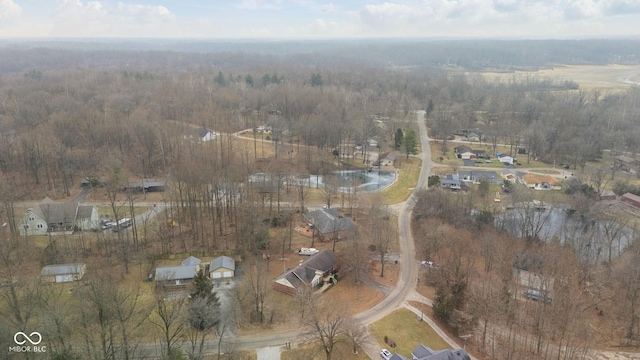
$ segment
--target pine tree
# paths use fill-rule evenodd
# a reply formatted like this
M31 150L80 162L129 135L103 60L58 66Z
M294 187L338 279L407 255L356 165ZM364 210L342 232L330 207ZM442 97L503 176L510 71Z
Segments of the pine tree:
M204 299L211 304L215 303L216 305L218 302L218 298L216 293L213 289L213 285L211 281L205 274L203 270L200 270L194 278L193 287L193 291L190 295L192 300L199 298Z
M409 155L414 155L418 153L418 140L416 132L411 129L407 131L407 132L403 139L403 148L406 154L408 160Z

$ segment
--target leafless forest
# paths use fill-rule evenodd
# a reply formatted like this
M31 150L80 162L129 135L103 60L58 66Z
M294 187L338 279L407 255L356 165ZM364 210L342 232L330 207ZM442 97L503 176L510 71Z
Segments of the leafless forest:
M60 43L53 47L35 43L0 43L0 224L0 344L10 346L15 330L39 329L46 338L50 359L131 359L147 357L155 344L166 358L178 358L175 349L189 342L191 359L201 357L204 341L223 340L226 322L285 323L268 295L272 280L264 277L262 254L284 252L294 219L312 202L347 209L362 228L379 209L378 199L359 194L340 195L335 188L316 189L282 184L282 177L324 174L343 168L367 169L366 157L342 157L341 145L377 139L380 152L405 149L394 139L398 129L412 130L415 110L426 110L430 135L446 152L450 136L462 129L482 128L486 135L482 143L528 149L522 164L534 160L571 167L579 183L569 198L570 206L586 218L610 222L611 237L616 225L590 194L613 186L635 192L635 178L619 176L607 153L635 156L640 152L640 89L610 90L582 89L571 80L539 78L533 70L561 63L598 64L637 63L638 42L616 41L501 43L441 42L425 43L316 43L317 47L296 43L249 44L151 43ZM434 314L457 335L474 334L472 341L479 355L497 359L585 359L594 347L637 346L640 332L640 245L635 240L622 256L595 262L581 255L580 247L541 242L533 233L518 239L499 228L486 204L487 190L480 187L463 194L426 191L420 195L412 219L419 259L433 259L439 266L421 273L437 291ZM233 254L244 259L245 279L235 299L234 321L218 314L210 324L202 320L213 299L199 303L152 298L139 286L145 279L130 275L151 272L150 264L174 254ZM154 222L116 236L87 232L71 242L46 239L43 243L20 236L18 224L28 206L46 197L71 202L86 177L116 219L131 215L135 206L153 202L165 209ZM88 262L94 268L80 287L43 286L37 276L44 264ZM522 302L513 275L515 267L541 274L543 282L554 278L554 301ZM126 194L119 190L131 178L162 178L169 182L163 199L148 200L141 194ZM383 259L389 245L366 228L342 251L358 253L375 242ZM532 70L507 82L492 81L468 70ZM219 133L215 141L200 143L188 137L199 126ZM255 173L269 173L270 185L255 186L247 179ZM351 264L342 268L358 278L362 264ZM526 56L537 49L554 56ZM269 134L252 131L260 126L269 126ZM612 241L599 238L602 249ZM487 217L471 220L478 211ZM532 196L515 192L525 201ZM250 130L241 139L235 133Z

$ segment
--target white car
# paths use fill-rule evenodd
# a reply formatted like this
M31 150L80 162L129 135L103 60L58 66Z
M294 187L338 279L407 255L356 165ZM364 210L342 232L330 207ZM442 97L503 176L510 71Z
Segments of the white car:
M380 352L381 357L386 360L389 360L392 356L392 354L386 349L382 349Z

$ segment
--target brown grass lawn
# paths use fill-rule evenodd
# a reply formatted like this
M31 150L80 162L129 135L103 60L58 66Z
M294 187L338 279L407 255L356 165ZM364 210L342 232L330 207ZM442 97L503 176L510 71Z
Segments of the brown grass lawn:
M323 351L318 352L318 349L312 345L305 345L289 350L285 350L281 352L281 360L321 360L326 358ZM358 354L353 354L353 348L350 342L346 339L342 339L336 346L332 354L332 359L347 360L365 360L370 358L358 347L357 349Z
M434 163L446 166L460 167L464 165L462 160L457 158L454 152L454 147L461 145L469 145L472 149L485 150L490 154L492 163L488 163L476 164L476 167L480 169L486 168L496 170L503 169L505 166L497 161L492 145L485 143L480 144L478 143L471 144L452 141L447 141L447 152L442 154L442 141L430 141L431 155L431 159ZM549 167L554 166L540 161L531 160L528 164L527 161L526 154L521 155L517 154L512 155L518 159L521 164L517 167L530 168L534 168ZM496 146L496 152L509 154L510 150L510 146ZM515 153L516 149L514 147L513 152Z
M422 164L422 161L417 158L411 157L408 159L402 158L399 163L399 168L396 173L398 177L394 183L381 191L381 195L385 203L390 204L398 203L406 200L410 195L417 184Z
M450 349L449 345L441 338L434 331L426 322L420 321L418 317L411 311L404 309L399 309L377 322L370 326L370 331L375 340L379 343L381 347L389 349L392 352L396 352L407 357L411 358L411 351L420 343L430 347L435 350ZM393 349L388 346L384 341L385 335L397 343L397 347Z

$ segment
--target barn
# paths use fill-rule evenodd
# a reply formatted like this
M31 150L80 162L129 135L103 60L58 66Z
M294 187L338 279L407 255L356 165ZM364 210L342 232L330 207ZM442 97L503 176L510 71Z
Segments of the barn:
M86 269L86 264L82 263L73 263L69 264L64 264L48 265L42 268L41 275L42 280L46 282L55 283L72 282L81 280L85 273Z
M214 279L225 278L229 278L234 277L235 273L235 261L233 258L225 256L220 256L220 257L213 259L210 264L209 270L210 274L210 278Z

